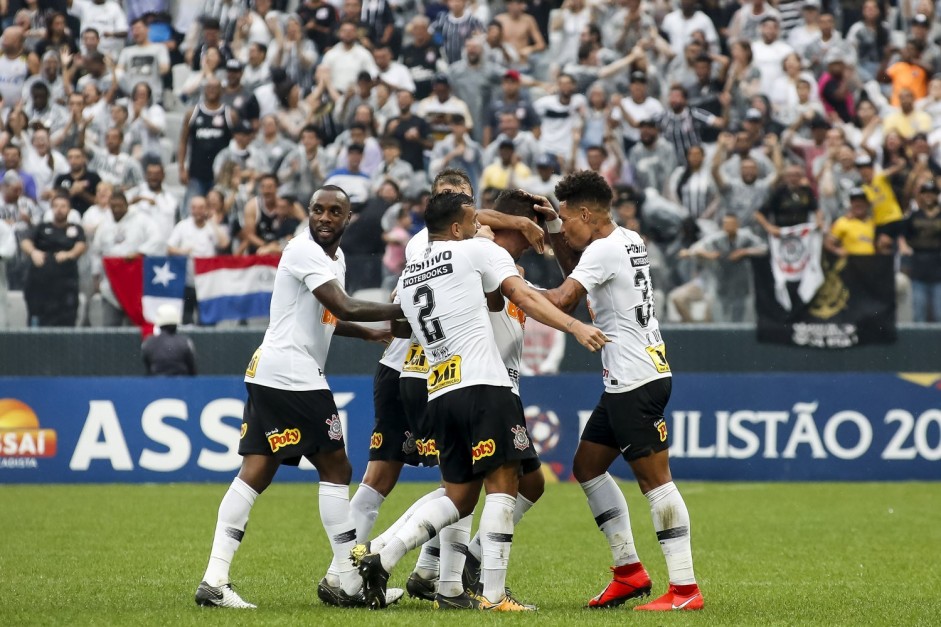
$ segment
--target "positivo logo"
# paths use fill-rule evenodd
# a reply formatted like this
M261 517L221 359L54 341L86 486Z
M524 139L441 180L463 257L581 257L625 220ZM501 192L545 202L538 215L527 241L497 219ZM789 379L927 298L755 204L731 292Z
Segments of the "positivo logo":
M36 458L54 457L57 450L57 435L53 429L41 429L38 417L31 407L16 399L0 399L0 468L37 468Z

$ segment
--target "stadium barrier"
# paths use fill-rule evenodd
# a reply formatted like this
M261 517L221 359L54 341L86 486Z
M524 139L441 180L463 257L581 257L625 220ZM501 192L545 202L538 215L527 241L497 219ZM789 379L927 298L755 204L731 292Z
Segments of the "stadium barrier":
M753 481L843 480L941 480L941 374L876 374L678 374L668 412L674 475L679 479ZM158 378L23 378L0 378L0 483L68 483L229 481L241 462L237 452L245 389L240 377ZM572 374L522 379L522 394L531 437L517 439L518 446L534 445L541 455L550 478L568 479L580 429L588 419L602 389L598 375ZM361 477L367 463L373 422L371 376L343 376L330 378L356 479ZM282 469L278 480L314 481L317 475L303 469ZM436 470L405 469L404 480L436 480ZM630 476L621 460L614 469L616 475Z
M941 324L900 324L896 343L886 345L868 345L842 349L821 349L758 342L754 324L728 325L666 324L661 326L670 364L676 373L703 372L922 372L941 370ZM116 328L38 329L0 331L0 376L123 376L144 374L140 351L141 335L137 328ZM241 328L195 328L182 331L195 343L198 372L202 375L236 375L241 374L264 335L264 326ZM333 337L327 371L331 375L372 375L383 349L380 344L342 337ZM586 351L569 338L561 368L562 372L601 372L600 356Z

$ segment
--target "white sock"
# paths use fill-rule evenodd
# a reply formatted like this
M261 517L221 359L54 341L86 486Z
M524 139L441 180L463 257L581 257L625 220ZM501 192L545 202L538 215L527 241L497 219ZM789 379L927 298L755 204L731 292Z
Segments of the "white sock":
M415 565L413 572L425 579L431 580L438 577L440 564L440 537L436 535L421 545L420 552Z
M380 557L383 568L389 573L406 553L436 536L441 529L459 520L459 513L453 502L447 496L428 501L423 505L406 521L395 535L380 552Z
M360 590L362 583L357 571L349 559L349 553L356 543L356 533L349 502L349 486L321 481L319 485L319 508L321 520L332 549L334 557L328 572L337 576L340 585L346 593L352 595Z
M615 567L639 562L634 543L628 509L624 495L611 476L607 473L580 484L587 497L590 509L597 525L607 538Z
M242 540L251 509L258 495L253 489L236 476L220 503L212 547L208 565L203 578L210 586L218 587L229 582L229 571L231 562Z
M519 493L516 498L516 504L513 516L514 530L525 514L533 507L534 503ZM478 532L468 545L468 549L471 555L479 561L481 557L480 534L478 529Z
M374 539L370 541L370 547L373 552L380 552L385 546L395 535L405 522L409 520L415 512L427 502L444 496L445 492L444 487L440 487L423 496L414 503L386 530Z
M690 519L684 500L673 482L668 482L645 494L650 504L654 527L665 558L671 585L687 585L696 583L693 567L690 538Z
M356 539L359 544L368 540L385 497L368 485L361 483L350 501L350 506L356 529Z
M473 517L472 514L441 530L439 535L440 543L440 575L438 587L438 593L451 597L460 595L464 590L462 582L462 576Z
M482 551L481 570L481 581L483 585L483 597L492 602L499 602L505 595L506 574L513 537L513 513L516 503L516 497L507 494L495 493L486 496L479 527Z

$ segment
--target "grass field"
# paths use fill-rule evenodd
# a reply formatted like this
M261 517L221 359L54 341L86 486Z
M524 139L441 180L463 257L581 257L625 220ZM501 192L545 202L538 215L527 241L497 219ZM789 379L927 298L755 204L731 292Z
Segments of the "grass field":
M197 608L192 599L208 556L218 503L226 488L220 485L0 487L0 625L49 624L87 625L346 624L406 625L491 624L613 625L628 622L639 625L941 625L941 525L941 484L760 484L680 483L692 517L694 559L707 607L702 613L640 614L627 607L602 611L584 610L584 603L607 583L610 555L576 484L553 485L517 529L508 582L521 599L540 605L536 615L481 615L477 613L435 613L428 604L409 599L383 612L326 608L316 600L315 585L327 567L329 550L318 516L315 485L276 484L256 503L245 539L233 566L233 579L244 597L260 606L251 612ZM638 550L660 594L667 584L664 562L654 535L647 504L633 485L625 484ZM405 483L384 505L377 527L383 528L431 485ZM415 554L407 557L393 576L392 584L403 586Z

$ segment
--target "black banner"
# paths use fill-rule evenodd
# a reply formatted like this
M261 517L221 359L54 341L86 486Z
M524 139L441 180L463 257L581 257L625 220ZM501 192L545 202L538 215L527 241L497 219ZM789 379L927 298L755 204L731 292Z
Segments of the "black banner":
M836 257L825 254L822 261L825 279L811 303L802 303L796 293L797 282L788 285L794 309L787 312L775 298L774 283L769 257L753 258L753 270L757 319L757 339L762 342L780 343L821 348L842 348L871 343L893 343L896 339L895 309L895 281L893 257L886 255Z

